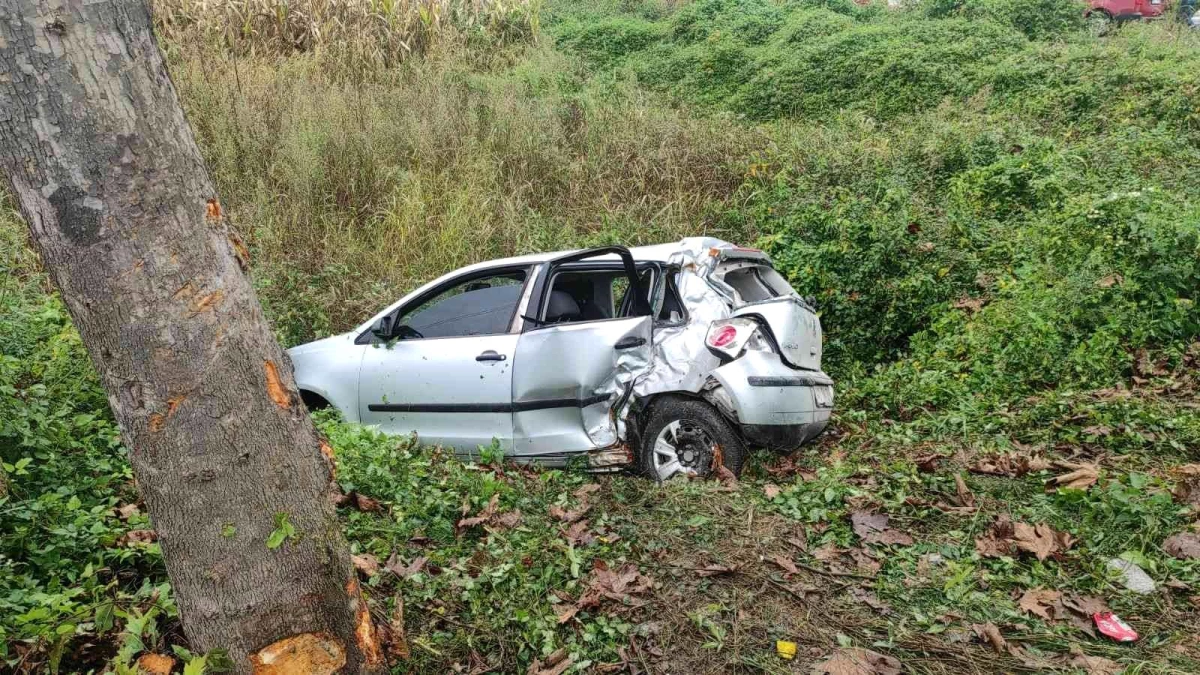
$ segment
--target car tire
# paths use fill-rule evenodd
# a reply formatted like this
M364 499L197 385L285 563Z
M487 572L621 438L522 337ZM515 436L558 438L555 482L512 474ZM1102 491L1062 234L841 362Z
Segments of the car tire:
M641 436L641 446L638 459L639 472L646 476L659 481L689 474L699 477L708 477L714 472L713 460L719 456L721 464L735 475L739 476L746 454L745 445L733 426L712 406L702 400L680 397L662 398L651 408ZM676 467L672 468L670 454L673 450Z
M1113 17L1105 10L1098 9L1090 12L1085 17L1087 22L1088 28L1092 35L1098 37L1104 36L1111 32L1113 25Z

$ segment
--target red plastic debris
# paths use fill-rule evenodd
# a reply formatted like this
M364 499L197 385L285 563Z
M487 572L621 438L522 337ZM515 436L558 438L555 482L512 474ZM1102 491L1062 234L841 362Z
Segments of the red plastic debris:
M1098 630L1103 634L1119 642L1132 642L1138 639L1139 636L1135 630L1116 615L1110 612L1100 612L1093 615L1093 620Z

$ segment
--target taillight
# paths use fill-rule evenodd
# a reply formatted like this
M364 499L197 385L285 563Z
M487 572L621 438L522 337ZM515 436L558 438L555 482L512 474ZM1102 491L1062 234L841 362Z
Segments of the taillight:
M760 326L755 320L746 318L735 318L715 321L711 324L705 340L706 345L713 351L727 358L736 358L747 348L770 350L769 344L760 333Z

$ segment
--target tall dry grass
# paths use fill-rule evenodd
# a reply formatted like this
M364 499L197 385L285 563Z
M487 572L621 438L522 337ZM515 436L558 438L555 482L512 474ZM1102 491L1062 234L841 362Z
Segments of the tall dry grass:
M536 35L540 0L152 0L158 31L170 44L191 46L203 52L224 51L243 56L287 56L300 53L318 53L326 64L337 64L339 73L353 80L365 72L393 66L412 55L423 53L432 45L441 41L482 40L492 46L530 41Z
M424 57L353 82L334 74L320 54L299 54L283 59L258 56L199 58L189 50L175 56L172 72L210 168L233 217L251 243L260 293L285 343L347 329L418 283L472 262L537 250L554 250L596 243L649 243L714 231L715 218L744 179L746 160L766 140L731 121L697 120L655 103L633 88L616 83L595 87L574 74L572 64L550 49L533 47L515 67L481 68L468 48L450 44L433 47ZM719 233L738 240L749 234L728 226Z

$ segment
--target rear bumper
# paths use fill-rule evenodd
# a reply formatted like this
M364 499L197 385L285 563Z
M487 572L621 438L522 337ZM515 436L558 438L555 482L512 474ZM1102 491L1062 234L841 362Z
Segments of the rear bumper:
M819 434L827 424L833 408L833 381L824 372L795 370L784 364L776 354L752 352L713 371L714 378L721 384L731 403L744 436L752 444L783 450L793 449Z

